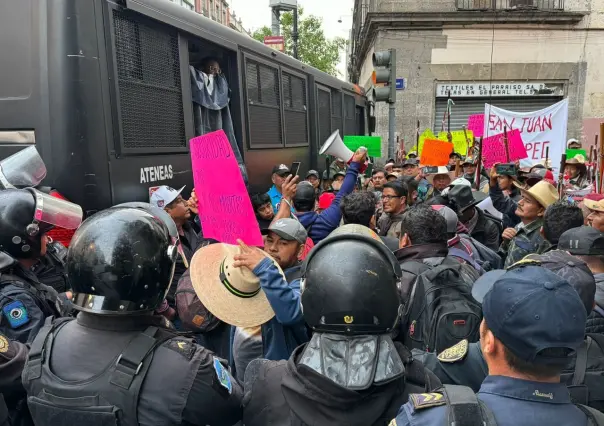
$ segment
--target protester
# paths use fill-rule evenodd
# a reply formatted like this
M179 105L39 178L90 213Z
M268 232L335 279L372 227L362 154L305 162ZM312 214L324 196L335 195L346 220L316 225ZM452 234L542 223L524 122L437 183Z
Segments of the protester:
M345 160L341 158L336 158L331 164L329 168L330 175L335 178L336 174L342 174L343 177L346 173L348 167L346 163L347 160Z
M315 170L309 170L306 175L306 179L305 180L309 182L314 187L317 194L318 196L321 182L320 176L318 172Z
M579 227L583 225L583 215L580 208L575 204L566 200L560 200L549 206L546 210L544 216L544 221L542 229L542 235L545 241L537 252L542 253L547 251L556 250L558 247L559 239L567 230Z
M498 174L496 168L497 164L490 169L489 195L495 209L502 213L503 217L503 224L504 228L512 228L520 222L520 218L515 213L518 203L521 199L521 195L519 190L515 183L516 181L513 174Z
M591 211L587 218L587 221L590 226L600 231L600 232L604 232L604 198L599 201L594 201L589 199L585 199L584 202L585 206Z
M467 332L466 337L474 334L477 340L478 323L467 318L466 301L470 300L476 311L476 305L471 299L470 291L472 283L480 276L472 265L462 264L456 259L449 257L447 226L445 219L431 207L423 204L418 204L405 211L401 220L401 229L400 248L395 254L402 270L399 292L402 303L414 295L406 308L408 313L401 324L401 332L397 338L410 348L419 348L430 351L438 348L448 340L442 334L454 324L445 324L446 320L441 322L442 318L453 318L448 315L431 318L432 309L439 309L442 296L446 295L449 304L454 299L460 309L456 318L465 321L456 328L459 333ZM425 297L432 297L425 294L428 285L439 291L434 303L426 310ZM429 277L430 284L419 279L436 267L440 267L441 271L433 277ZM440 287L445 281L449 291ZM433 333L425 330L430 330L438 334L439 338Z
M316 246L307 259L303 268L304 290L302 297L302 306L307 323L313 331L312 341L296 349L288 361L274 363L261 360L251 362L245 376L244 424L248 426L283 425L288 424L321 425L384 426L396 413L398 406L406 401L410 392L428 392L440 385L433 375L410 357L409 350L393 342L390 336L398 320L401 309L397 294L397 282L401 272L392 253L367 230L368 236L342 234L329 237Z
M462 165L464 173L463 178L469 181L472 187L475 187L475 178L477 166L478 159L473 158L469 156L463 161ZM479 187L480 191L483 191L489 183L489 179L481 174L480 177L480 182Z
M442 191L450 185L452 181L452 173L448 171L447 166L440 166L436 174L429 174L425 176L429 184L433 187L427 195L425 199L435 196L441 195Z
M486 419L495 417L498 425L518 425L520 418L523 425L582 425L587 424L586 408L580 408L574 405L564 384L560 383L561 374L568 361L568 355L579 348L583 343L586 315L584 306L577 293L568 282L552 272L537 266L523 266L496 277L486 274L475 285L483 282L490 287L482 303L483 318L480 328L480 345L488 367L489 375L484 381L475 399L470 390L445 387L444 391L427 398L420 395L412 395L409 402L402 407L395 421L398 426L417 424L433 425L444 423L448 416L454 415L452 422L462 422L461 412L449 405L448 401L465 400L465 416L480 417L485 424L492 424ZM484 404L482 410L479 401Z
M360 169L365 163L367 154L366 150L359 149L354 155L351 163L346 173L346 176L336 196L328 208L319 213L315 212L315 204L314 191L310 191L308 187L300 186L296 192L293 202L295 208L297 217L307 231L314 244L318 244L323 239L327 237L333 230L339 226L341 219L340 202L343 197L353 192Z
M284 181L291 173L289 168L285 164L281 164L275 166L272 171L272 175L271 178L273 185L269 190L268 193L271 199L271 203L273 208L274 214L278 212L282 196L282 186Z
M167 327L166 320L152 313L162 302L171 282L178 242L178 233L173 222L165 212L146 203L146 208L114 207L97 213L84 222L72 239L67 258L68 279L73 290L73 306L80 311L76 319L62 319L45 325L32 343L23 377L23 384L29 395L28 405L35 425L58 424L64 425L135 424L143 425L164 424L217 425L230 426L241 419L242 388L228 372L228 367L211 352Z
M397 180L407 188L407 205L411 206L424 201L427 193L427 188L419 188L419 183L416 177L410 176L400 176Z
M420 171L419 168L419 160L415 158L409 158L403 163L399 173L405 176L413 176L413 177L417 176ZM392 171L398 172L396 165Z
M591 184L587 179L587 174L586 159L582 154L578 154L571 158L566 160L564 172L569 178L569 181L565 189L570 190L580 190L585 188Z
M389 160L388 160L384 166L384 171L385 169L386 173L390 173L393 171L394 161L393 159Z
M373 185L374 194L380 198L381 198L381 194L383 190L385 183L387 182L386 177L386 171L382 169L373 169L371 181Z
M572 138L567 141L567 149L581 149L582 146L580 142L576 139L574 138Z
M408 155L407 154L407 158L412 159L416 159L418 155L416 151L410 151Z
M322 181L321 186L322 192L333 192L332 184L333 182L333 175L329 175L329 169L328 169L323 172L322 177Z
M575 200L580 200L579 205L583 213L584 219L584 225L589 226L588 218L592 211L585 204L586 200L590 200L596 202L600 201L604 199L604 194L591 193L582 198L576 196Z
M500 255L505 259L504 267L510 266L523 258L527 255L533 253L537 253L544 241L540 231L543 224L543 217L547 208L558 200L558 193L554 187L549 183L545 181L541 181L531 188L527 190L521 188L522 199L518 202L518 207L515 213L522 221L514 228L509 228L505 229L502 236L504 240L500 248Z
M337 191L338 190L340 189L333 184L340 183L340 185L343 181L346 175L346 172L336 172L333 176L332 188Z
M383 208L384 212L378 220L377 228L380 236L400 237L400 223L402 215L407 206L407 202L408 190L406 186L400 182L388 182L384 187L382 198Z
M398 173L394 172L388 172L386 176L387 182L391 182L396 181L402 176Z
M489 215L476 206L481 200L473 195L472 189L468 186L464 185L453 185L449 190L447 196L449 200L449 206L457 212L460 221L468 230L469 235L487 247L493 250L498 250L500 243L500 227L496 218Z
M587 321L586 333L595 333L604 334L604 234L594 228L584 226L567 230L560 238L559 245L559 250L565 250L585 262L593 274L596 283L595 300L595 305L593 310L589 315Z
M452 152L449 156L448 166L447 167L450 171L454 171L456 167L457 163L458 160L462 162L462 155L458 153L454 152Z
M202 240L191 221L191 212L186 201L182 198L181 194L185 187L176 190L168 186L160 186L157 190L153 192L150 198L150 205L166 211L177 226L180 242L180 249L178 258L176 262L173 281L166 298L170 308L176 310L175 298L175 294L178 281L188 268L194 253ZM173 319L171 314L168 314L169 319Z
M404 164L406 163L395 163L392 168L392 170L391 172L396 174L400 176L404 174Z
M252 194L251 199L252 205L254 210L256 219L261 229L268 227L272 221L275 215L273 210L270 196L266 192L261 194Z
M321 213L329 208L336 197L336 195L330 192L327 192L320 195L318 204L317 213Z

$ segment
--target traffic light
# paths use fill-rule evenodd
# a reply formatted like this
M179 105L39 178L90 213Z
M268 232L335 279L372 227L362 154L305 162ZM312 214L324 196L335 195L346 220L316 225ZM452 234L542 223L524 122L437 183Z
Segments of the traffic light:
M396 49L390 49L386 51L378 51L373 54L373 64L375 69L374 74L374 83L379 84L387 84L387 87L374 87L373 92L374 102L382 102L395 103L396 99Z

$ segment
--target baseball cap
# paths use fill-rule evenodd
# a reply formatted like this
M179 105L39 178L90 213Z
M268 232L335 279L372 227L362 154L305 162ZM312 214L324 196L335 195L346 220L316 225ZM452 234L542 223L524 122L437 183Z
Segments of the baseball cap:
M403 162L403 167L410 166L415 166L419 165L419 160L416 158L409 158Z
M319 209L324 210L328 208L336 197L334 193L326 192L322 194L321 194L319 198Z
M521 268L527 266L540 266L554 273L568 282L572 285L582 301L586 313L590 313L593 309L596 287L594 276L585 262L562 250L555 250L542 254L532 254L525 257L525 258L509 267L508 271ZM506 270L494 270L488 272L479 278L474 284L472 288L472 295L475 300L482 304L485 296L499 278L505 274Z
M573 255L593 255L597 256L604 255L604 233L603 233L593 227L585 226L571 229L563 233L560 238L558 244L558 249L567 251Z
M262 235L266 235L269 231L279 235L283 239L289 241L297 241L302 244L306 244L307 232L303 225L298 220L289 218L285 218L272 222L268 228L262 230Z
M456 213L450 208L446 206L442 205L431 205L432 209L438 212L442 216L444 217L447 225L447 233L452 234L456 234L457 230L458 218Z
M334 173L333 177L335 180L335 177L340 176L345 176L346 174L346 172L341 171L337 171L339 172Z
M311 176L315 176L318 179L320 179L320 176L318 171L314 170L309 170L306 175L306 179L307 178Z
M179 196L186 186L186 185L177 190L171 187L163 185L159 187L151 194L150 199L150 204L156 207L163 209L172 202Z
M286 176L290 174L291 174L291 172L289 168L286 165L282 164L281 164L274 167L273 166L272 174L277 174L280 176Z
M583 303L569 282L553 272L539 266L525 265L505 272L498 278L484 298L482 305L484 319L492 332L514 355L526 361L541 364L554 364L565 365L568 361L568 356L583 343L587 316L587 312L582 307ZM567 349L569 353L559 354L548 354L547 349Z

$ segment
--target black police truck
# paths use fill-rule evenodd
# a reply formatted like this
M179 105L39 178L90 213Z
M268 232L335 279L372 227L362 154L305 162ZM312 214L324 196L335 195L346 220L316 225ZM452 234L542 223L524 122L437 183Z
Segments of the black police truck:
M247 36L166 0L11 0L0 2L0 160L34 143L49 170L44 185L54 187L68 199L81 205L87 214L122 202L147 200L150 187L166 184L175 187L193 183L187 142L197 134L192 96L190 66L200 69L203 58L217 58L230 89L230 109L235 137L247 168L251 190L267 190L272 168L276 164L302 161L302 172L319 166L319 147L336 128L344 135L365 134L366 99L358 87L339 80L272 49Z

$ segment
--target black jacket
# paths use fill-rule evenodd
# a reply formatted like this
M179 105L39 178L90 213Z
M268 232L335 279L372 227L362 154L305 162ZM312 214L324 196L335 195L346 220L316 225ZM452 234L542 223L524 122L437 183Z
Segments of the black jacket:
M402 275L399 288L399 295L402 303L405 304L409 297L412 286L418 275L432 267L439 265L448 254L448 249L447 242L441 243L434 243L415 245L399 249L394 253L402 269Z
M409 350L397 343L397 349L406 367L406 376L381 386L375 386L363 391L354 391L343 387L305 366L299 366L298 361L306 345L298 347L288 361L264 361L254 381L248 385L247 371L245 394L243 405L244 414L243 423L248 426L284 425L309 426L330 426L335 425L358 426L386 426L396 415L401 406L408 401L410 393L426 393L438 388L439 382L433 374L412 358Z
M478 215L478 221L470 236L489 248L497 252L499 248L502 229L498 225L495 219L485 214L480 208L475 208Z
M594 274L596 282L596 292L595 296L596 306L595 308L588 317L587 322L586 329L586 333L593 333L604 334L604 272L599 274Z

